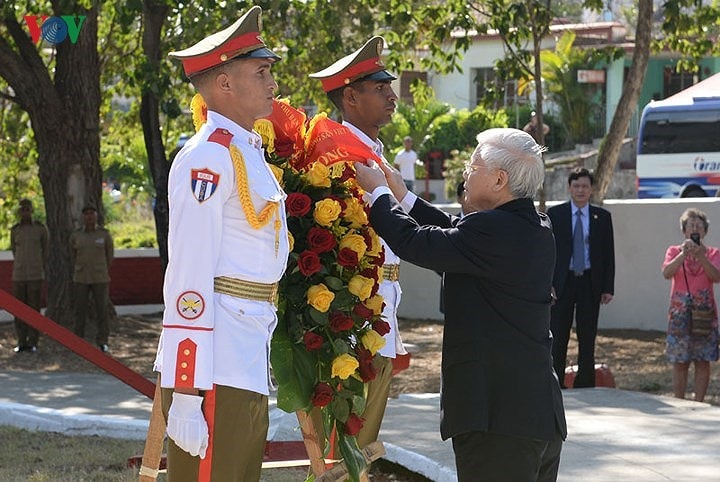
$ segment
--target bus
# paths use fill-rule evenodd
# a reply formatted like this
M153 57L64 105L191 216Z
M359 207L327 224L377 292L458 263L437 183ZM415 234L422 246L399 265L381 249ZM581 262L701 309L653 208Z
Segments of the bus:
M709 96L700 96L704 93L694 89L691 95L677 94L664 100L651 102L643 110L638 134L636 170L637 174L638 198L663 198L716 196L720 187L720 94Z

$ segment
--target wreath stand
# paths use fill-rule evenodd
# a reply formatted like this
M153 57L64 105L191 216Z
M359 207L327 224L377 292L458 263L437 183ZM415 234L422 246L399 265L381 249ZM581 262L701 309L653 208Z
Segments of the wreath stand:
M298 410L296 413L301 430L305 447L308 455L311 469L315 477L315 482L342 482L349 479L349 474L344 462L331 459L324 459L323 454L316 431L311 418L304 410ZM385 449L381 441L375 441L362 448L361 451L368 465L373 461L378 459L385 455ZM369 482L369 478L366 472L362 472L360 476L359 482ZM327 465L333 465L330 469Z

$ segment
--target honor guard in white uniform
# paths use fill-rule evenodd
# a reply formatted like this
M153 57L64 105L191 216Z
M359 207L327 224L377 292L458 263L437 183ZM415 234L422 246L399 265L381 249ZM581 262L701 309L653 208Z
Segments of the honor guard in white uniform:
M285 271L289 248L284 202L285 194L265 162L260 135L253 131L254 120L270 114L277 85L270 70L279 57L267 48L260 35L260 8L256 6L227 28L182 51L169 53L172 58L181 59L186 74L207 103L207 121L176 156L170 171L168 188L170 215L168 244L169 258L164 287L165 313L155 368L161 375L163 411L167 421L169 481L259 481L268 426L269 342L277 322L276 301L278 282Z
M376 36L367 41L360 49L336 62L325 69L309 76L321 80L323 88L332 102L342 112L343 122L361 141L367 145L387 163L383 153L383 146L378 137L380 127L390 122L398 99L390 84L396 77L385 70L381 57L384 41L382 37ZM382 315L390 326L390 331L385 335L386 343L374 361L377 372L376 378L369 382L365 411L362 416L365 420L362 428L357 437L358 444L361 448L377 439L388 398L393 367L392 360L398 355L407 353L402 342L398 328L397 311L401 298L399 278L399 258L381 239L384 251L383 279L378 290L385 303Z

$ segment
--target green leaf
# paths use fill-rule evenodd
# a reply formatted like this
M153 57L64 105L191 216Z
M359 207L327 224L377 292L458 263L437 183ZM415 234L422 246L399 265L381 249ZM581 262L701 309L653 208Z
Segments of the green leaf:
M323 327L328 326L328 316L329 316L327 312L324 313L319 311L310 305L307 310L307 313L312 320L318 325Z
M271 342L271 363L275 379L281 384L286 383L291 380L293 372L292 357L293 359L293 344L288 337L284 327L278 326L274 331Z
M338 430L338 444L342 455L352 481L358 481L361 473L366 467L365 459L358 446L356 438L345 434L340 430Z
M335 397L329 406L336 419L344 423L347 421L348 417L351 412L349 404L347 400L341 397Z
M336 277L332 276L326 276L324 279L324 283L325 283L327 287L333 291L339 291L343 289L343 285L344 285L342 280Z
M353 407L352 411L357 414L360 415L364 412L366 403L366 399L365 396L359 396L355 395L352 400L353 406Z

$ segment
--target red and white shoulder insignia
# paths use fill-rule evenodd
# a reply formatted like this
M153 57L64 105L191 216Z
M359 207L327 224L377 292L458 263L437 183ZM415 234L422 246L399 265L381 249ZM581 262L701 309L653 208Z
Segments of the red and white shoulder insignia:
M184 319L192 321L200 317L205 309L205 302L202 296L197 291L185 291L178 296L176 303L177 312Z
M226 129L218 128L210 134L207 140L210 142L214 142L222 145L228 148L230 144L233 137L233 134Z
M217 173L207 168L200 169L191 169L191 187L194 197L201 203L209 199L214 193L219 184L220 174Z

